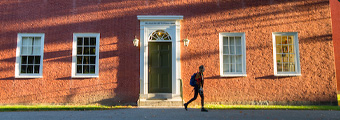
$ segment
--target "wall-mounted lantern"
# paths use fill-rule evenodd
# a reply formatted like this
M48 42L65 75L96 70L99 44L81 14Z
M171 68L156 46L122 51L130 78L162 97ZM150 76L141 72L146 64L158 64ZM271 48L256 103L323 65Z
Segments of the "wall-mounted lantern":
M138 40L136 36L135 35L135 39L133 41L133 45L136 47L138 47L139 40Z
M186 38L186 39L183 40L184 44L184 46L188 46L189 44L189 42L190 40Z

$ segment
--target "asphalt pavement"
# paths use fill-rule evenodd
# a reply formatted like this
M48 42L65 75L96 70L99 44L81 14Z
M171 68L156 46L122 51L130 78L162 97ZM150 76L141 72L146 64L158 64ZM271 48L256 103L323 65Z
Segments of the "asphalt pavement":
M209 112L201 112L200 109L191 109L189 108L187 112L182 108L132 108L130 109L121 109L107 110L85 111L43 111L21 112L0 112L0 120L192 120L190 119L197 120L340 120L340 111L325 111L303 110L209 110Z

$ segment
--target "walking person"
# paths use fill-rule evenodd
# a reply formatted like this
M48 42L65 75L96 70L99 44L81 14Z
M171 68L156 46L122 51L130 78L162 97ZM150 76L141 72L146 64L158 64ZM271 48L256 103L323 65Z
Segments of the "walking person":
M202 106L201 111L203 112L207 112L209 111L204 108L204 96L203 91L204 77L203 73L205 70L204 66L202 64L199 68L199 72L195 73L192 77L190 81L190 85L194 87L194 92L195 90L194 97L186 103L184 104L185 110L187 110L187 106L193 101L197 99L198 94L198 92L201 98L201 104Z

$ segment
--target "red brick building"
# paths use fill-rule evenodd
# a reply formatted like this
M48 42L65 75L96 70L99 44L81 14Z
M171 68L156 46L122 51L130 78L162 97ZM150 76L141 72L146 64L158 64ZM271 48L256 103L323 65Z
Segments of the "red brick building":
M331 1L325 0L240 0L236 1L228 0L212 0L204 1L190 0L142 1L128 0L124 1L100 0L13 0L9 1L1 0L0 5L0 65L0 104L102 104L106 105L119 104L145 105L149 102L157 100L161 103L170 102L170 105L179 105L175 102L187 101L193 96L189 82L190 77L193 73L198 71L198 66L206 65L204 93L206 103L226 104L336 104L336 79L333 40L337 39L333 32L332 40L332 24L330 3L338 4L336 0ZM135 37L140 40L138 47L134 47L133 41ZM190 39L189 46L184 46L183 39Z

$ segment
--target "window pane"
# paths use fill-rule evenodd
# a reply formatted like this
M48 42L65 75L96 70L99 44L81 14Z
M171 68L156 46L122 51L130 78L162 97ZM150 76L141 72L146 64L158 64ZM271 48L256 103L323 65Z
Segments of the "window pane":
M148 39L152 40L156 40L156 38L155 34L149 37L151 38Z
M283 72L289 72L289 63L283 63Z
M283 48L282 49L283 53L288 53L288 47L289 46L285 45L281 47Z
M84 56L83 59L83 64L89 64L89 56Z
M27 73L27 65L21 65L21 73Z
M27 46L23 46L21 50L21 54L24 55L29 55L28 51L28 47Z
M27 56L22 56L21 60L21 64L27 64Z
M30 37L23 37L22 40L22 45L25 46L32 45L32 39L34 38Z
M282 36L282 44L288 44L287 37L288 36Z
M33 52L34 55L40 55L40 51L41 47L34 47Z
M88 55L89 53L90 47L84 47L84 55Z
M90 54L93 54L94 56L95 52L95 47L90 47Z
M82 64L82 56L77 56L77 64Z
M281 36L275 36L276 42L276 44L281 44Z
M82 73L82 65L77 65L77 73Z
M283 62L289 62L288 59L288 54L283 54L283 57L282 55Z
M22 43L23 47L25 45L27 45L25 46L30 45L28 39L30 38L26 37L22 37Z
M84 65L83 68L83 73L86 74L84 73L89 73L89 65Z
M230 37L230 45L235 45L234 38L235 37Z
M32 55L33 47L31 46L27 46L27 49L26 54L28 55Z
M90 40L90 45L96 45L96 38L95 37L91 37Z
M32 45L39 46L41 45L41 37L35 37L34 40L34 44Z
M282 63L279 63L278 61L277 66L277 72L282 72Z
M77 45L83 45L83 38L82 37L78 37L77 40Z
M89 45L89 41L90 42L88 37L85 37L84 40L84 45Z
M236 45L241 45L241 37L235 37Z
M96 60L96 56L90 56L90 64L95 64Z
M90 65L90 73L95 73L95 65Z
M293 44L294 42L294 36L288 36L288 44Z
M276 54L276 62L278 63L282 62L282 54Z
M28 59L28 64L33 64L34 58L34 56L29 56Z
M235 66L236 68L235 64L231 64L230 68L231 66L231 72L235 72L236 71Z
M166 33L163 37L164 40L171 40L171 37L167 34Z
M289 49L288 52L291 53L295 53L294 50L294 45L289 45Z
M241 55L242 53L242 51L241 46L236 46L236 53L237 55Z
M27 68L27 73L33 73L33 65L28 65Z
M235 50L234 46L230 46L230 54L233 55L235 54Z
M35 56L34 63L35 64L40 64L40 56Z
M233 64L237 63L235 62L236 58L234 55L232 55L230 60L232 64Z
M237 56L236 57L236 63L238 64L242 64L242 57L243 56L239 55Z
M282 53L282 45L276 45L276 53Z
M228 37L223 37L223 45L228 45Z
M229 72L229 64L223 64L223 70L224 74L225 72Z
M294 63L290 63L289 66L289 71L291 72L295 72L295 64Z
M228 46L224 46L223 49L223 54L229 54L229 51Z
M39 73L39 65L35 65L34 68L34 73Z
M242 72L242 64L237 64L236 67L236 72Z
M229 64L230 62L230 56L228 55L223 55L223 63L225 64Z
M77 47L77 55L82 55L82 47Z
M295 62L295 54L290 54L289 57L289 62Z

